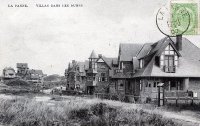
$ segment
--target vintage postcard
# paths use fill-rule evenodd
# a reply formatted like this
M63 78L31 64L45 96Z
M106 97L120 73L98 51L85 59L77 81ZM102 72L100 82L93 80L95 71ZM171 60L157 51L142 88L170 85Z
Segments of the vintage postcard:
M200 0L1 0L0 9L0 126L200 126Z

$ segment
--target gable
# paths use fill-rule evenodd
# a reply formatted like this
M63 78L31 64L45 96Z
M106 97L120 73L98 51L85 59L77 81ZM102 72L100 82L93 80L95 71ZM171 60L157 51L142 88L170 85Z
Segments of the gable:
M165 47L165 48L162 53L162 54L169 55L177 55L177 52L171 44L170 43L166 46L168 47Z
M102 58L101 58L97 60L97 63L99 63L102 62L100 63L105 62Z

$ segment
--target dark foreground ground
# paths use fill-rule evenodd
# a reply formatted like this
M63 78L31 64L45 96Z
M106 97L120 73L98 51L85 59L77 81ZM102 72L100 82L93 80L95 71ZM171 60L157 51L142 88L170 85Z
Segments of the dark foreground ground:
M1 124L5 125L26 126L199 126L200 120L197 115L199 113L189 110L184 110L178 111L166 109L165 107L159 108L149 104L137 104L123 103L118 101L102 100L94 98L90 98L70 96L54 96L46 95L44 96L40 94L39 96L36 95L32 97L28 96L22 96L8 95L0 94L0 120Z

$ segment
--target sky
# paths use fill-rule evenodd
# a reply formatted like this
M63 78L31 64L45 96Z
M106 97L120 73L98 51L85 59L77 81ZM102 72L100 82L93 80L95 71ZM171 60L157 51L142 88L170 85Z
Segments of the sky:
M164 37L157 28L155 22L155 16L159 8L166 3L166 0L8 0L1 0L0 9L0 73L2 73L2 69L6 67L12 67L16 70L16 63L28 63L29 69L42 69L44 73L49 74L47 75L54 74L64 75L64 71L67 67L69 62L74 59L78 61L82 61L87 60L93 49L98 54L102 54L108 57L117 57L119 45L121 43L136 43L155 42ZM51 6L51 4L81 4L83 7L36 7L36 4L45 4ZM183 36L190 40L200 48L200 38L199 34L194 36ZM19 7L7 7L11 5L15 6L19 4L28 4L27 8Z

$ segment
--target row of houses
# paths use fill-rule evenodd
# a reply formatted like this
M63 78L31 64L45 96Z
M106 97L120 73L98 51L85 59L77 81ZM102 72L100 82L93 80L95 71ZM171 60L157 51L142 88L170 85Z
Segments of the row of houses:
M28 63L17 63L16 66L17 67L17 71L14 70L16 69L9 67L7 67L3 69L3 77L5 80L17 78L20 78L31 82L40 83L42 79L45 75L46 74L43 74L42 70L30 69L29 70Z
M170 38L166 37L154 43L137 44L133 43L120 43L119 48L118 57L110 58L104 56L100 54L98 56L93 50L89 58L84 62L80 62L73 60L68 66L65 72L65 76L67 77L67 88L74 90L84 90L87 94L102 93L112 93L117 94L132 95L136 97L140 97L143 102L149 97L153 99L158 97L158 84L163 82L165 92L167 97L185 97L188 92L192 92L192 97L200 98L200 49L187 39L180 36L176 36L178 37Z

